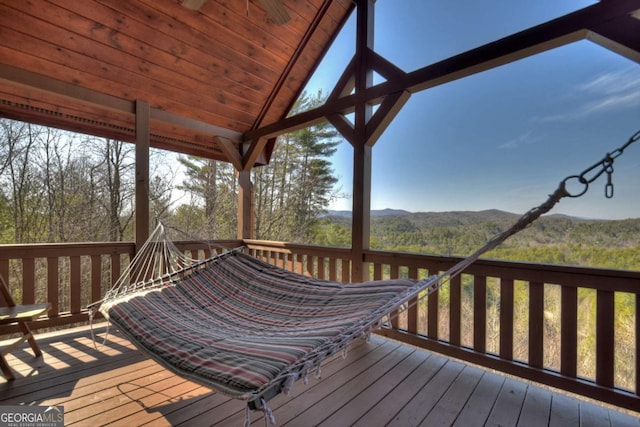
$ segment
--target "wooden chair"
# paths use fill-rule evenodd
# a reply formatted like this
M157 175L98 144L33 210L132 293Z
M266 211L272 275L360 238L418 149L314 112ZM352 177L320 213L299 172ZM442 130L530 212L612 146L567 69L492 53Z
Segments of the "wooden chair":
M7 380L13 380L15 377L5 358L6 355L26 340L34 351L35 358L42 356L42 353L27 323L34 320L46 313L51 307L51 303L45 303L25 305L16 305L7 284L2 276L0 276L0 294L3 298L7 306L0 307L0 327L11 325L17 325L21 335L17 338L9 340L0 346L0 368ZM4 334L0 329L0 335Z

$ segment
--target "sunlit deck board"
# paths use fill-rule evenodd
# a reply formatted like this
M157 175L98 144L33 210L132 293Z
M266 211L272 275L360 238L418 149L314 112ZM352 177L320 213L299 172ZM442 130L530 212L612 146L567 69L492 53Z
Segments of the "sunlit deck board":
M280 395L269 402L279 425L303 426L316 425L334 426L351 425L369 426L386 425L513 425L640 426L640 420L636 417L503 376L432 353L374 336L371 342L353 345L346 358L336 357L323 366L320 381L310 374L308 386L298 381L289 395ZM88 328L80 328L61 333L39 335L38 339L45 355L39 367L34 367L30 350L26 345L8 357L10 365L17 370L17 379L12 383L0 383L0 405L19 404L64 405L66 425L114 426L241 425L244 421L244 404L174 375L139 353L130 342L113 332L105 345L94 348ZM252 413L253 426L264 424L260 413ZM100 328L98 336L104 337L104 328Z

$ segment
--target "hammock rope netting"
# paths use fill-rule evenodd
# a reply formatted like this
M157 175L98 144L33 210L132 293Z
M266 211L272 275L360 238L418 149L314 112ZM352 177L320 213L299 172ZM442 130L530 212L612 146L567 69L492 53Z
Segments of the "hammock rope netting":
M188 257L173 244L160 223L103 300L91 305L90 312L98 310L140 349L162 365L177 374L230 396L248 401L247 408L264 410L266 419L273 419L265 401L281 392L288 392L295 381L318 371L323 360L346 349L353 340L368 335L376 328L388 325L392 314L407 308L409 302L424 298L463 271L483 254L491 250L550 210L564 197L578 197L585 193L589 185L603 174L609 176L604 195L612 197L613 161L631 144L640 138L640 130L625 144L579 175L568 176L545 202L526 213L509 229L497 235L481 248L448 270L421 280L401 279L371 281L366 283L346 284L317 279L279 268L245 253L237 248L201 261ZM566 186L575 180L581 188L571 193Z

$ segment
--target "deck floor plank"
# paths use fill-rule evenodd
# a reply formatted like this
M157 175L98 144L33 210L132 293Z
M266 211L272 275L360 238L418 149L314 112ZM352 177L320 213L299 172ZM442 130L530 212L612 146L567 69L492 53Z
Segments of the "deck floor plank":
M539 387L533 386L529 386L527 389L522 410L517 425L519 427L534 427L548 424L551 410L551 394Z
M280 394L269 402L278 425L374 426L393 425L452 425L460 426L517 425L524 427L536 425L640 427L640 421L636 414L624 413L517 380L374 335L369 343L357 343L351 349L347 358L334 357L322 364L322 379L315 379L312 372L308 386L298 381L288 395ZM87 327L72 330L38 335L38 341L44 353L41 366L34 366L33 355L26 344L12 352L10 362L18 377L10 383L0 378L0 404L61 405L65 408L65 424L72 426L162 426L241 425L245 419L245 402L230 398L175 375L137 351L133 345L115 331L104 345L94 346ZM253 425L264 425L262 413L251 413ZM104 336L104 330L98 330L99 337Z
M352 425L367 412L371 406L384 405L381 401L401 383L409 377L421 363L424 359L424 355L419 351L414 351L394 367L381 376L373 383L336 411L329 417L319 424L321 426L333 426L341 424Z
M446 363L447 359L437 355L429 355L411 375L411 377L401 383L385 398L383 403L377 404L370 408L367 413L353 424L357 427L365 427L374 425L377 423L386 424L395 417L406 404L410 400L420 391L424 383L430 380L442 367Z
M517 425L525 397L527 388L527 384L508 377L503 384L499 394L485 425L490 426L513 426Z
M321 380L324 381L349 366L349 365L361 363L360 360L366 357L373 357L366 355L373 352L386 342L383 338L373 336L369 342L359 341L355 343L350 349L346 358L341 355L336 355L322 363ZM318 385L320 380L314 375L310 373L309 378L309 384L305 385L302 380L297 381L288 395L284 394L278 395L269 402L269 406L274 412L278 413L277 421L282 420L280 408L288 406L289 402ZM253 425L263 425L263 422L255 420L256 416L252 416L254 420ZM221 420L217 425L228 425L229 420Z
M312 422L313 424L320 423L337 411L365 390L378 379L385 375L417 350L409 347L400 346L373 365L348 381L343 382L334 392L315 402L316 403L283 425L300 426L307 426Z
M463 370L454 381L451 386L434 407L425 419L421 423L422 426L439 426L452 425L460 412L468 400L472 392L476 387L484 372L482 369L472 366L465 366Z
M426 416L432 409L446 392L450 386L464 368L465 365L456 361L448 360L435 376L427 383L421 389L389 423L390 426L398 426L419 425Z
M195 383L179 378L156 365L160 370L147 376L122 376L117 384L102 383L99 387L94 388L93 394L86 397L75 399L61 404L65 407L65 413L69 412L68 423L81 422L85 425L101 425L106 424L121 417L125 417L133 415L137 418L137 414L169 400L174 396L180 396L198 387ZM136 406L128 406L126 410L122 406L132 404ZM100 420L96 421L97 416Z
M473 391L471 396L452 425L456 427L479 426L484 425L503 386L505 378L502 376L488 372L485 372L477 385Z
M640 418L624 413L617 411L609 410L609 416L611 427L636 427L640 426Z
M594 405L580 405L580 427L610 427L611 421L610 422L609 412L606 408Z
M549 427L564 427L579 426L580 422L579 401L568 396L558 394L552 397L550 418L549 419Z
M339 389L341 385L355 377L395 350L400 348L399 344L390 341L377 348L377 351L369 353L356 364L348 365L334 374L323 379L321 387L317 384L291 400L285 405L278 408L276 414L276 419L279 425L283 425L287 422L296 417L310 407L309 401L317 402ZM262 424L262 418L257 422Z

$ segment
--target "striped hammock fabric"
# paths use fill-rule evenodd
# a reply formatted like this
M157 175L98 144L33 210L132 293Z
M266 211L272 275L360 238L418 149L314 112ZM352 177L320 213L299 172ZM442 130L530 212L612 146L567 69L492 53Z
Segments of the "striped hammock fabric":
M171 371L235 398L253 401L275 387L277 393L289 387L297 379L319 366L322 360L343 349L350 341L368 332L388 313L419 292L425 285L412 280L375 281L358 284L341 284L316 279L286 271L235 250L215 259L198 269L163 286L136 292L104 303L99 310L142 350Z

